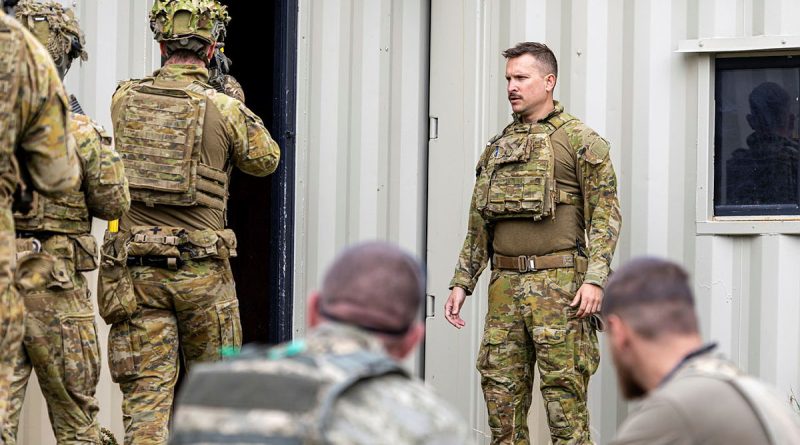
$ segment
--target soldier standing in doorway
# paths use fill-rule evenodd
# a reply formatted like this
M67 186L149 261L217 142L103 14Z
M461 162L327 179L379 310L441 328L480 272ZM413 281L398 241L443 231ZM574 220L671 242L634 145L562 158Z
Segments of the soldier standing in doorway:
M84 115L75 97L71 95L72 110L69 123L69 137L74 140L80 162L82 183L81 188L50 200L35 193L29 211L13 213L17 237L17 285L26 307L24 347L18 349L14 372L10 387L10 405L1 435L7 445L15 444L19 420L31 371L35 369L46 403L57 443L74 443L96 444L102 442L97 420L98 406L95 394L100 372L100 355L91 294L82 273L97 269L98 254L97 243L91 233L91 218L116 219L129 209L130 199L121 160L111 144L111 139L101 126ZM16 8L16 18L48 49L62 80L76 58L86 60L85 39L73 12L54 2L43 3L25 0ZM47 271L45 280L33 279L43 271ZM52 367L53 361L64 364Z
M446 319L458 329L466 324L459 314L467 294L471 294L484 267L490 260L492 265L488 310L477 365L488 410L493 444L529 444L527 422L533 378L532 367L538 361L542 392L553 444L591 444L587 403L588 382L600 362L596 332L604 289L622 221L608 142L564 109L552 96L557 80L557 61L551 50L542 43L525 42L505 51L508 98L513 111L513 121L499 135L491 139L480 158L470 211L467 235L450 286L452 290L445 307Z
M68 108L66 97L56 69L45 48L26 30L6 13L13 14L11 1L7 4L0 0L0 111L0 209L0 428L5 420L10 377L14 367L14 359L23 339L24 325L24 305L13 283L16 261L16 252L12 204L20 204L22 195L29 196L33 189L49 196L74 190L80 178L79 166L74 147L67 139Z
M112 325L109 342L109 360L113 380L121 385L126 444L166 444L180 356L188 368L199 362L220 360L224 351L239 349L242 340L238 301L228 259L236 254L236 237L225 225L229 178L234 167L250 175L265 176L276 170L281 152L259 118L238 100L217 92L209 85L208 65L230 19L226 7L214 0L156 0L149 18L165 64L149 78L122 82L112 100L112 117L117 146L123 160L132 198L131 210L120 220L118 233L111 225L102 248L99 300L101 316Z

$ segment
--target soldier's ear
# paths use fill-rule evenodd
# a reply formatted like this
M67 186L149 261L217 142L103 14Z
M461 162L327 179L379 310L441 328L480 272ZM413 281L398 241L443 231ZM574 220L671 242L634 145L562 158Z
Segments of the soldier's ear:
M309 328L315 327L321 323L321 319L322 317L319 311L320 299L320 295L318 291L313 291L309 296L307 300L307 324Z
M390 355L399 360L403 360L411 354L422 340L424 336L425 328L423 323L417 321L412 325L396 347L389 351Z

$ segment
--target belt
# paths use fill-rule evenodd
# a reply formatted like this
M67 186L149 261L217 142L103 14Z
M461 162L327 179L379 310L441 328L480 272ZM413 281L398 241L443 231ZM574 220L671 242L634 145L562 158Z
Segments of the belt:
M584 273L588 270L588 259L581 256L570 254L556 254L540 256L527 256L523 255L512 257L494 254L492 258L492 265L494 269L515 270L521 273L530 272L549 269L574 267L577 272Z

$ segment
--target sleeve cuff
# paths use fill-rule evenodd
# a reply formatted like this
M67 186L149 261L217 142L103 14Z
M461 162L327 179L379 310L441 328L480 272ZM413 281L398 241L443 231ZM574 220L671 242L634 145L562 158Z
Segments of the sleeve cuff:
M597 273L588 272L585 276L583 282L585 284L592 284L604 289L608 279L606 275L602 275Z
M450 281L449 289L451 290L455 287L460 287L465 290L467 295L472 295L476 283L471 280L465 279L462 277L456 276Z

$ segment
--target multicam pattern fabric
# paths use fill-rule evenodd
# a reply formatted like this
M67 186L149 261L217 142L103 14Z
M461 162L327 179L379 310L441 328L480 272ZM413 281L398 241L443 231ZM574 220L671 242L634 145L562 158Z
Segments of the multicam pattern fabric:
M146 203L192 206L199 204L224 211L226 205L230 172L200 162L202 146L204 126L205 106L213 106L227 119L226 128L231 137L234 164L246 173L258 176L266 175L276 170L281 152L258 117L237 100L217 92L205 83L208 79L208 71L204 68L191 65L169 65L158 71L155 77L123 83L114 95L112 107L120 112L114 114L115 132L131 184L132 199ZM154 145L161 151L157 166L145 168L154 165L153 155ZM145 99L139 91L148 92ZM186 91L183 96L178 96L181 91ZM172 154L167 159L163 154Z
M0 342L0 419L4 418L8 389L8 377L13 367L13 360L22 340L23 305L13 288L12 277L15 265L14 227L11 206L12 195L18 184L19 172L14 152L19 150L27 156L22 161L30 174L32 186L41 192L51 194L74 189L79 180L79 165L73 147L67 144L67 100L54 65L47 52L30 33L0 11L0 159L0 275L0 329L2 334Z
M82 189L70 192L53 199L46 198L35 193L33 208L27 214L15 213L15 223L18 231L47 231L61 233L82 234L91 232L91 216L109 220L118 219L130 207L130 198L122 161L112 145L112 140L102 127L86 116L72 113L69 124L70 138L74 139L83 174Z
M577 444L590 443L586 394L589 378L596 370L599 360L595 329L590 319L575 319L575 309L569 306L579 286L586 283L603 287L606 283L621 224L621 216L616 187L616 178L609 155L609 144L582 122L564 113L562 106L556 102L555 110L537 125L554 127L566 132L569 143L577 157L576 173L580 183L581 195L574 205L582 205L588 252L589 266L586 274L578 274L572 267L523 273L494 270L489 290L489 307L477 366L482 376L482 384L493 434L492 444L528 444L527 411L531 401L531 368L537 360L542 380L542 388L552 439L554 444ZM468 231L451 284L472 292L481 273L488 262L493 218L519 215L502 194L524 194L524 184L510 183L509 190L498 188L494 194L487 192L494 173L494 154L508 159L506 163L518 165L512 171L543 168L541 173L550 168L548 163L529 163L537 157L537 151L550 145L535 137L531 139L529 125L516 121L490 142L480 159L477 169L478 176L470 210ZM533 192L529 211L523 212L521 217L530 218L542 192L541 215L545 214L547 187L530 188ZM503 205L487 220L479 210L483 200ZM545 176L544 181L554 180L551 173ZM522 139L518 128L527 128ZM522 208L522 199L515 202Z
M123 419L126 431L124 443L137 445L166 444L168 437L168 424L172 409L174 390L178 375L179 357L183 358L188 371L200 362L221 360L223 350L237 350L241 345L241 327L233 277L227 260L208 259L201 261L188 261L177 271L156 267L140 266L128 268L138 307L130 318L112 325L109 340L109 364L113 380L119 384L123 394Z
M489 290L489 304L481 347L478 356L477 363L488 411L493 444L529 444L527 417L531 402L531 385L533 381L533 366L538 365L541 378L541 388L552 438L554 444L590 444L588 409L586 404L589 378L596 370L600 360L598 342L592 319L580 319L576 317L577 308L569 307L582 277L569 267L529 273L494 270Z
M150 14L150 25L156 40L160 41L177 39L188 36L200 37L209 43L219 40L224 40L225 27L231 19L227 12L227 7L214 0L157 0L154 4ZM180 21L175 19L175 15L183 10L192 13L189 21Z
M26 311L24 347L17 350L10 393L10 405L1 436L7 445L15 444L20 414L31 372L35 371L46 402L54 433L58 443L100 444L100 431L97 420L98 402L94 396L100 372L100 354L93 308L86 280L76 267L75 259L82 257L74 251L82 248L71 236L54 235L41 242L42 253L21 256L17 272L17 284L24 301ZM27 251L27 239L21 237L17 242L17 251Z
M579 120L573 119L563 125L571 144L578 156L579 177L581 181L585 227L588 239L589 269L583 282L604 286L607 280L621 225L621 213L616 189L617 181L609 154L609 146L607 142ZM477 188L484 182L480 176L490 171L487 167L497 140L506 137L505 131L493 144L489 144L480 159L477 171L479 176L470 209L467 235L464 242L450 287L459 286L471 293L474 288L478 278L488 262L489 242L489 223L478 210L478 200L484 193ZM563 113L563 107L556 102L556 110L544 120L554 119ZM514 125L510 125L506 131L513 131Z
M176 408L171 444L283 443L290 444L438 444L469 444L467 426L456 413L418 380L409 377L387 356L378 340L365 332L343 324L327 323L312 331L309 338L269 349L253 348L228 362L200 366L189 376Z
M65 57L71 59L79 57L83 61L88 60L88 53L84 50L85 44L85 38L72 10L67 10L58 2L40 2L32 0L25 0L18 3L15 10L15 16L26 28L32 32L47 49L53 59L58 62Z

